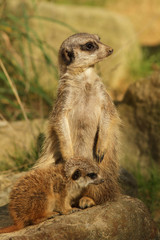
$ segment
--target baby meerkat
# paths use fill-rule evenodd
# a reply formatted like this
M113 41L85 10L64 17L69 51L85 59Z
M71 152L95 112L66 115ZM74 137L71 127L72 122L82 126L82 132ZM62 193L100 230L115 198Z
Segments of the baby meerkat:
M48 136L47 134L43 155L37 163L37 166L42 167L57 161L62 158L68 162L73 157L83 157L87 159L91 159L98 162L101 170L102 175L105 179L104 183L98 186L89 186L84 193L84 197L80 200L80 206L83 207L92 205L94 203L99 204L103 202L115 199L119 194L119 190L117 178L118 176L118 132L120 120L115 107L101 80L94 70L94 65L98 62L111 55L113 51L112 48L102 43L97 35L85 33L78 33L67 38L62 44L59 51L59 60L60 78L57 99L49 120Z
M60 163L55 166L54 165L43 168L36 169L29 172L24 176L20 178L13 188L10 195L9 211L15 225L0 229L0 233L12 232L23 228L29 225L37 224L57 214L68 214L73 212L78 209L72 208L72 206L74 203L80 196L82 192L88 185L93 184L100 184L104 181L99 174L99 167L88 159L71 159L65 163Z

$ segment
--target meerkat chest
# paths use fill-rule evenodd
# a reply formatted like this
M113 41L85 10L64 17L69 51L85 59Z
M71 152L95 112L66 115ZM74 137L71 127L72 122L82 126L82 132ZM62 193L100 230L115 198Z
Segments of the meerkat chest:
M101 110L102 100L101 93L98 82L96 79L98 76L92 73L92 71L88 70L82 75L80 80L79 87L73 90L72 95L73 93L73 104L72 111L77 113L78 111L79 115L83 114L81 115L86 116L84 115L89 114L91 115L96 113L96 116Z
M99 90L97 85L97 81L98 77L95 73L90 67L89 69L88 69L80 75L78 77L78 86L75 92L75 96L74 96L76 100L79 104L82 103L82 104L84 103L86 107L91 103L92 104L97 102L99 104L98 100L100 100L99 95ZM74 90L73 91L74 93Z

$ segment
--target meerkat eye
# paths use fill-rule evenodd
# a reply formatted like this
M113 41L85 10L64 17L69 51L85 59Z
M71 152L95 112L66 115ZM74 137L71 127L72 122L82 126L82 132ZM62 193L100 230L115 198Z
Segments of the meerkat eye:
M86 50L93 50L94 48L94 46L92 42L88 42L87 44L86 42Z
M97 174L95 173L90 173L86 175L91 178L92 179L93 179L97 178Z
M87 42L86 44L82 45L81 46L81 50L86 51L92 51L98 49L98 45L96 43L92 42Z
M73 173L72 178L74 180L76 180L80 178L81 177L81 173L80 170L77 170Z

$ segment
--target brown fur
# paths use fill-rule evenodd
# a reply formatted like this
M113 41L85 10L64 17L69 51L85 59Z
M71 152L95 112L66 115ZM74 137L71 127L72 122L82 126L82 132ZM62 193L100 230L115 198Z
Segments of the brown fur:
M71 206L77 199L81 194L84 189L90 184L99 184L102 182L102 178L98 175L99 171L99 167L90 160L83 159L77 158L79 159L70 159L69 163L63 164L59 164L56 166L51 166L41 169L41 168L30 171L25 176L21 177L13 188L10 195L9 211L14 223L14 225L1 229L0 228L0 233L3 233L15 231L30 225L39 223L54 215L56 215L59 213L63 214L67 214L75 210ZM72 178L72 174L77 170L81 172L81 176L76 180ZM90 173L96 173L98 177L91 179L87 174Z
M57 99L49 120L48 134L46 140L44 148L44 152L40 160L38 161L37 166L43 167L48 164L58 161L59 158L63 158L67 161L73 157L83 157L87 159L91 159L98 162L100 167L103 178L105 178L105 182L99 186L89 186L84 193L85 196L92 199L98 204L99 204L107 200L113 200L119 195L119 189L117 181L118 171L118 130L120 121L116 109L101 80L94 70L94 64L100 61L112 53L112 49L108 46L100 42L99 37L96 35L84 33L80 33L70 37L63 42L59 51L60 82L59 83ZM97 47L92 51L85 50L87 42L95 43L93 44Z

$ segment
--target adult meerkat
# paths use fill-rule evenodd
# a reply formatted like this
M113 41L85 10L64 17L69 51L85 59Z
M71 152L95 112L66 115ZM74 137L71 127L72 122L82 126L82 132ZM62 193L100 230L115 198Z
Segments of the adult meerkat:
M71 159L64 164L60 163L56 167L52 165L45 168L41 168L30 171L26 175L19 179L15 186L13 188L10 195L9 211L14 223L14 225L1 229L0 228L0 233L12 232L23 228L29 225L37 224L58 213L63 214L67 214L73 212L78 209L72 208L72 206L74 203L80 196L82 192L88 185L93 184L99 184L103 182L103 180L99 174L99 170L98 166L91 161L87 159L77 158L79 159Z
M107 200L112 200L116 198L119 193L119 189L117 181L118 171L117 151L118 147L118 138L119 118L116 109L101 80L94 70L94 65L105 58L112 54L113 50L112 48L102 43L97 35L85 33L78 33L67 38L62 44L59 51L59 62L60 76L57 99L49 120L49 126L44 148L44 153L36 165L42 167L57 161L62 158L68 161L73 157L83 157L87 159L91 159L99 164L105 182L101 185L96 187L89 186L84 193L84 197L80 200L80 206L83 208L95 204L99 204Z

